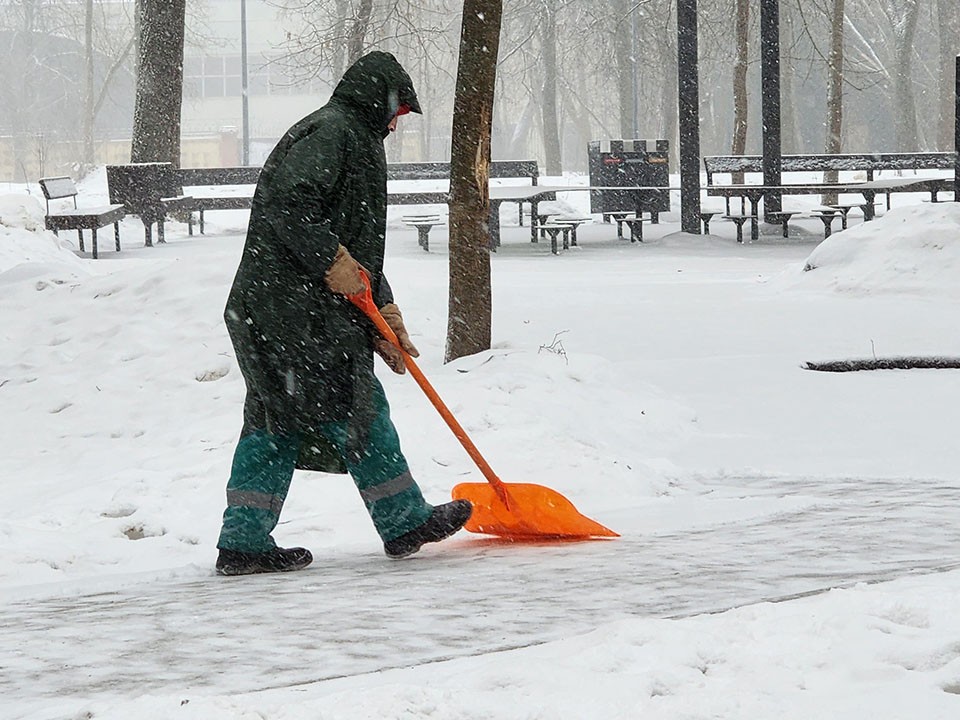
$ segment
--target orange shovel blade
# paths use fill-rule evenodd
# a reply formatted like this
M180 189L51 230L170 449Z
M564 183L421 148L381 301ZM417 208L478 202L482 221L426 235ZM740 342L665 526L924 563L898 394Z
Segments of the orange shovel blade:
M559 493L544 486L526 483L503 483L503 487L507 490L510 510L501 501L492 485L487 483L461 483L454 487L452 493L454 499L468 499L474 506L472 516L464 527L470 532L486 534L521 540L552 538L583 539L593 537L619 537L619 534L579 513L570 501Z

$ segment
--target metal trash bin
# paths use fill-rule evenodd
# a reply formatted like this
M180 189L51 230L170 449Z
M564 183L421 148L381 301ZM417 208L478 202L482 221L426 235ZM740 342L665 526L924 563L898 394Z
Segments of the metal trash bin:
M649 212L653 223L658 223L660 212L670 212L669 175L669 141L665 140L608 140L608 149L604 150L602 141L590 141L587 145L590 186L595 187L614 188L620 186L638 186L663 189L653 189L640 192L622 192L614 189L590 190L591 214L603 214L605 222L609 220L608 212Z

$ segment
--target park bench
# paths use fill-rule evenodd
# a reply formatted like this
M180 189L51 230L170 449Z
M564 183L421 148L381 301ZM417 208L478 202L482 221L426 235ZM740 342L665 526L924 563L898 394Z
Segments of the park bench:
M247 209L251 207L255 187L258 182L261 168L252 166L220 168L182 168L177 171L180 188L189 188L199 215L200 233L205 233L205 213L212 210ZM387 163L387 181L449 181L450 162L409 162L405 163ZM538 166L535 160L519 161L495 161L491 163L490 177L496 179L529 179L532 185L537 185L539 174ZM427 191L409 190L388 193L387 205L420 205L447 204L449 197L449 190ZM229 186L230 190L211 194L209 189ZM524 201L519 199L518 205L521 209Z
M570 227L570 246L578 247L577 230L580 225L586 224L592 222L592 217L584 216L560 216L553 219L554 224L566 225Z
M186 214L189 234L193 234L192 214L197 208L195 198L183 194L175 169L169 161L106 166L108 190L111 203L124 204L128 213L138 215L143 223L145 232L145 246L152 246L152 224L157 223L157 243L165 243L164 223L168 214L179 213Z
M410 162L408 163L388 163L387 168L387 182L406 181L449 181L450 173L450 162ZM537 160L510 160L506 161L492 161L490 167L490 179L520 179L529 180L532 186L538 185L539 173ZM388 191L388 205L447 204L449 197L449 191L415 191ZM523 204L528 200L517 200L519 216L519 225L523 224Z
M425 251L429 252L429 235L430 231L434 226L442 224L442 220L439 214L426 214L422 215L406 215L402 217L402 222L407 225L416 228L418 232L418 245Z
M74 230L78 231L80 251L84 251L83 229L91 230L92 257L98 259L98 250L97 233L98 229L113 224L115 233L116 252L121 251L119 221L127 214L123 204L114 204L98 207L80 209L77 205L78 188L70 177L62 176L56 177L41 178L39 182L46 201L45 227L57 234L61 230ZM72 209L50 211L50 201L71 198L74 204Z
M841 171L842 172L865 172L867 182L877 181L876 174L883 171L953 170L955 162L955 152L916 152L912 153L853 153L831 154L790 154L781 156L781 173ZM763 172L762 157L758 155L718 155L703 157L708 189L718 185L716 175L755 174ZM931 178L931 182L924 185L917 185L918 178L892 178L884 182L876 182L877 194L886 194L886 205L889 210L891 193L906 192L929 191L933 201L937 201L937 192L947 189L946 184ZM730 214L730 197L726 197L726 211ZM742 210L745 199L741 196Z
M194 198L199 217L199 225L200 235L205 233L205 212L213 210L251 209L254 189L258 181L261 168L254 166L240 166L217 168L182 168L177 171L180 187L184 188L184 193L189 187L190 195ZM231 188L227 190L211 193L211 188Z
M551 245L551 253L555 255L559 254L558 245L558 237L562 232L562 246L564 250L569 249L569 238L572 227L568 224L547 222L539 224L538 228L544 237L549 236Z

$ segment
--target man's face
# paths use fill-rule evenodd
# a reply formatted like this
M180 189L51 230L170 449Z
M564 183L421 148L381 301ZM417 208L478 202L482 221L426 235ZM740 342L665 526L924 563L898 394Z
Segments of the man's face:
M398 123L399 113L393 116L388 125L388 129L391 133L395 132Z

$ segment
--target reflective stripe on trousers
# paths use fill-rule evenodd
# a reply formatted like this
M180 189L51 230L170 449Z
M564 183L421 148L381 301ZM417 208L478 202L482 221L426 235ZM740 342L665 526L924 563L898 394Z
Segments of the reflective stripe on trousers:
M218 547L249 552L264 552L276 546L271 534L276 526L290 485L301 443L300 437L271 435L264 430L257 430L241 438L236 449L231 476L227 486L227 503ZM420 525L428 519L432 508L425 500L409 469L400 447L398 435L389 415L389 406L379 382L375 382L373 397L377 412L368 434L367 444L359 457L350 457L345 451L348 431L346 422L327 423L320 428L321 434L335 447L343 458L379 534L384 541L394 539Z

